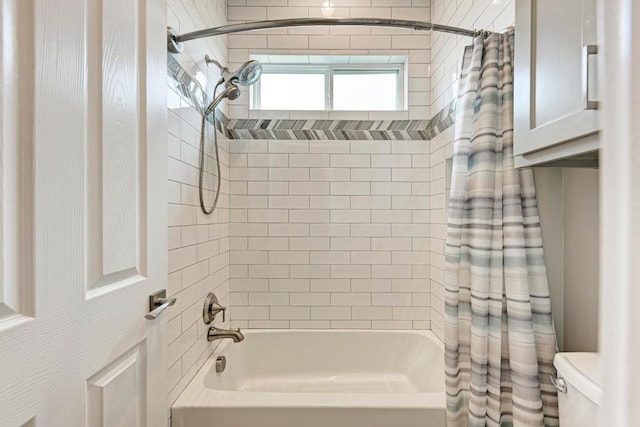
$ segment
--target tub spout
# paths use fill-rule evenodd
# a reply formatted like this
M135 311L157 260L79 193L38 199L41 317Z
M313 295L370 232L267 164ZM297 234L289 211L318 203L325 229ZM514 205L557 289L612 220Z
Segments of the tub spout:
M207 339L211 342L212 341L228 338L232 339L236 343L244 340L244 336L240 330L241 329L221 329L214 326L211 326L208 331Z

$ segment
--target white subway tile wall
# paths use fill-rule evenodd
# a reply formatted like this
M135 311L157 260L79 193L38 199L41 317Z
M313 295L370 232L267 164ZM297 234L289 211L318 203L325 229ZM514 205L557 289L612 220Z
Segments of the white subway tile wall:
M428 329L430 325L430 281L429 270L431 197L427 194L431 179L429 144L425 141L340 141L327 143L322 141L237 141L230 141L231 192L229 201L232 323L233 327L280 328L339 328Z
M169 180L169 294L178 297L178 303L169 310L168 352L169 402L173 402L215 348L206 341L206 327L201 321L201 305L206 293L214 290L228 307L233 326L265 328L430 328L443 337L444 243L446 236L446 160L451 154L451 129L429 142L375 141L229 141L220 137L223 182L218 212L208 218L199 212L197 185L199 115L181 96L169 88L168 122ZM289 112L264 113L273 118L380 119L425 119L446 106L453 97L463 47L469 38L396 29L357 27L312 27L265 31L211 38L185 43L186 51L176 58L191 75L200 73L215 82L217 71L204 65L205 53L233 67L249 59L251 53L408 55L409 59L409 111L396 113L372 112L329 113ZM443 24L499 30L514 23L514 0L500 1L451 2L444 0L334 0L335 16L376 16L430 20ZM228 23L250 20L322 15L321 0L227 0L187 0L168 0L168 24L181 33ZM250 118L247 90L241 98L224 109L231 118ZM214 177L207 173L207 199L211 200ZM208 157L207 171L212 171L212 157ZM211 156L213 147L209 141L206 152Z
M515 0L485 0L465 1L431 0L431 20L435 23L472 29L481 29L500 32L515 23ZM464 47L470 43L470 37L457 36L450 34L434 32L431 36L431 73L430 77L432 102L431 107L434 114L446 106L452 100L457 89L457 80L460 69Z
M372 112L364 111L340 112L250 111L248 90L229 109L231 119L256 118L287 118L296 119L309 118L370 120L385 119L425 120L431 117L430 49L432 37L428 32L394 28L366 27L313 26L256 31L229 35L229 59L233 68L250 59L250 54L343 55L402 55L408 57L408 110L393 112ZM258 20L315 17L323 17L323 0L228 0L229 24ZM360 17L404 19L429 21L431 15L430 0L333 0L333 17Z
M228 142L222 135L219 139L222 174L221 193L218 208L210 217L200 212L197 186L198 177L200 114L168 85L168 129L169 267L168 296L177 296L177 303L167 310L168 322L168 382L169 404L173 403L218 344L206 340L206 327L202 321L202 305L206 294L212 290L221 298L223 306L229 304L229 243L228 182L225 178L229 176L228 159ZM226 23L226 0L191 1L168 0L168 25L180 32L185 32ZM192 77L199 73L214 81L218 79L217 72L208 69L204 63L204 55L208 54L224 63L227 57L226 38L220 37L185 43L185 52L175 57ZM209 125L207 149L206 200L211 203L215 179L212 173L215 169L213 158L213 147L211 137L214 128ZM217 319L216 325L222 326L221 319Z

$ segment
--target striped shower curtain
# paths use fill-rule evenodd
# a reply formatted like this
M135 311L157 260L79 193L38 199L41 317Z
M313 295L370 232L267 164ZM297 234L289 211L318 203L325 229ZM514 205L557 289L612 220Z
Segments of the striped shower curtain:
M447 228L445 294L445 353L448 426L558 426L557 394L549 379L556 348L533 175L530 169L514 169L513 144L513 30L506 33L477 37L465 51L456 113L454 154Z

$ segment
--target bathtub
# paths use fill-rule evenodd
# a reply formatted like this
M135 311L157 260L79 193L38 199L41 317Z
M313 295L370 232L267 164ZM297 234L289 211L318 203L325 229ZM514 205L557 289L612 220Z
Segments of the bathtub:
M245 341L234 344L229 339L223 342L172 406L172 427L441 427L445 427L445 407L443 346L433 333L425 331L311 330L245 330ZM226 357L226 370L216 374L215 359L221 355Z

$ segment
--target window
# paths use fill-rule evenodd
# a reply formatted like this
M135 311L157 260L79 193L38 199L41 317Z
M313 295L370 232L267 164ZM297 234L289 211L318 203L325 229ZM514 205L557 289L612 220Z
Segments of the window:
M333 110L400 110L398 97L400 89L398 83L399 79L399 70L354 70L344 69L335 71L333 75Z
M353 56L348 57L330 56L319 58L311 56L289 56L277 55L279 60L289 60L289 63L273 63L273 57L266 55L257 55L253 57L263 63L263 73L261 79L251 88L252 108L258 110L303 110L374 111L405 110L405 57L373 57ZM300 63L304 58L308 58L306 63ZM394 58L398 63L389 63ZM323 63L322 58L328 62ZM366 58L371 58L369 63Z
M304 110L325 110L327 101L325 92L326 80L326 74L323 70L305 69L296 67L290 68L264 66L262 77L256 84L255 91L256 108L267 110L287 110L291 109Z

